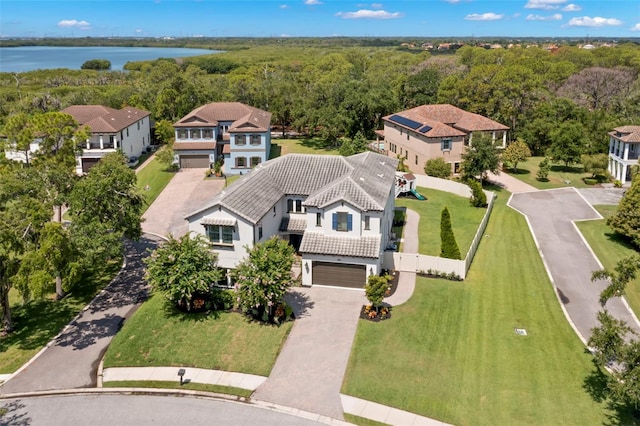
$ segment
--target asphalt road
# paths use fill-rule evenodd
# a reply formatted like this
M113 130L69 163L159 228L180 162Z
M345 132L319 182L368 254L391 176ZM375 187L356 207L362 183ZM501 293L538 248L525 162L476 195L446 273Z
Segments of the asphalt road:
M116 395L109 394L87 394L79 395L40 397L0 400L0 407L6 409L6 413L0 416L0 424L16 426L63 425L119 426L138 425L221 425L230 426L253 425L308 426L320 424L314 421L247 404L184 396Z
M139 242L125 242L126 266L119 274L90 304L39 356L0 387L0 394L92 387L96 387L96 378L98 365L111 340L120 328L124 321L147 296L147 285L143 278L144 270L142 261L147 255L147 249L156 247L158 241L156 237L144 235Z

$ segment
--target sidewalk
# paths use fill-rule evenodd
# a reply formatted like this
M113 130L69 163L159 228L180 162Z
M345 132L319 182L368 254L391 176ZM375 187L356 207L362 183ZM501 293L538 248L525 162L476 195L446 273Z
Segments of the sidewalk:
M519 180L504 172L497 175L492 173L488 173L488 181L497 185L512 193L518 193L538 191L538 189L526 183Z

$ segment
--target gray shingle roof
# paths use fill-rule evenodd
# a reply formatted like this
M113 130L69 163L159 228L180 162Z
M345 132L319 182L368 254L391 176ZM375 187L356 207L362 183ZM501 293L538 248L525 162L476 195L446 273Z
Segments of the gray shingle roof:
M306 216L301 217L284 217L282 220L279 228L281 232L304 232L306 228L307 224L306 220Z
M384 211L390 190L395 182L395 172L397 160L372 152L366 152L349 157L300 154L291 154L268 161L258 166L249 174L235 182L215 197L210 204L186 217L187 218L218 205L222 206L253 223L257 223L279 200L288 195L308 196L305 205L323 207L335 201L343 200L362 210Z
M356 238L352 237L328 236L319 232L307 232L303 236L300 248L300 253L315 254L323 254L337 256L354 257L375 258L379 258L380 242L380 236L364 236Z

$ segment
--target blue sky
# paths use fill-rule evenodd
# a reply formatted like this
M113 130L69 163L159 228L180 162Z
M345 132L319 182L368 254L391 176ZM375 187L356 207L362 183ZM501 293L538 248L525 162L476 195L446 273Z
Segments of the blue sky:
M190 37L200 36L211 37L244 36L250 37L291 36L379 36L458 37L507 36L519 37L534 36L572 37L640 37L640 0L417 0L365 2L328 0L132 0L0 0L0 37L103 37L107 36Z

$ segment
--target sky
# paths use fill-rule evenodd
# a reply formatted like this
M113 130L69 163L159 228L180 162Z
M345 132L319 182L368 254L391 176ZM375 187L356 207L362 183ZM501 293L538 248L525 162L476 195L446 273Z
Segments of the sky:
M640 37L640 0L415 0L362 2L335 0L25 0L0 0L0 37L275 37L359 36L380 37L402 36L431 37L592 37Z

